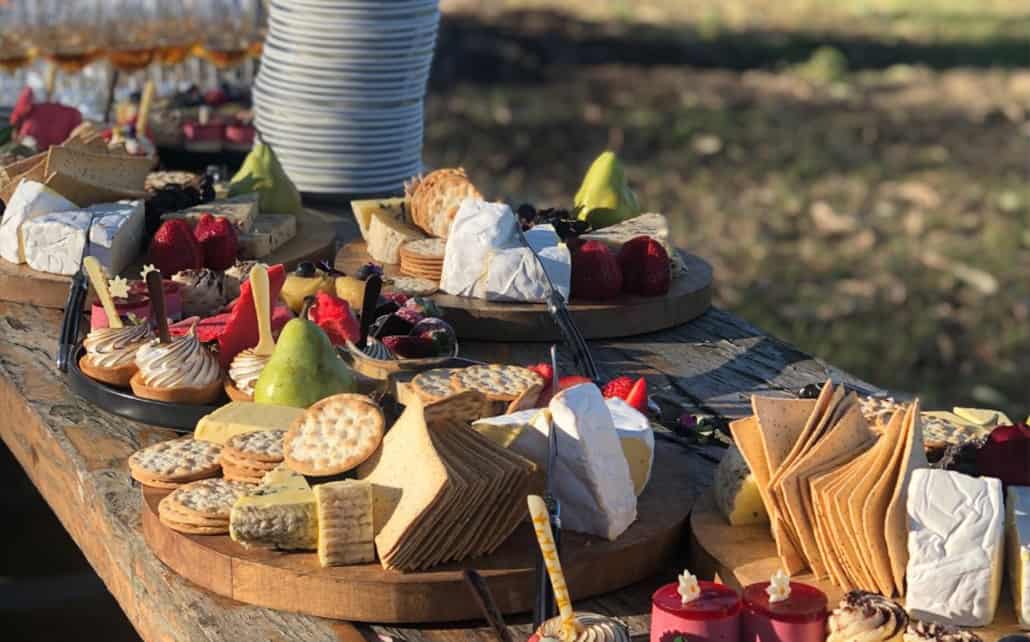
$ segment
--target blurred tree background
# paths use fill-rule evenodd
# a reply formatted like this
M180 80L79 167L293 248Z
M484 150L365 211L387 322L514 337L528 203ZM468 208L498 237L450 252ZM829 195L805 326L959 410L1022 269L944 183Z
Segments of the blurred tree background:
M1000 407L1021 418L1030 410L1030 59L1030 2L1016 0L443 0L444 15L427 109L426 166L463 165L485 193L517 203L568 206L588 163L606 146L618 150L646 210L665 212L674 223L677 242L714 263L718 304L812 353L886 388L921 396L929 407L973 404Z

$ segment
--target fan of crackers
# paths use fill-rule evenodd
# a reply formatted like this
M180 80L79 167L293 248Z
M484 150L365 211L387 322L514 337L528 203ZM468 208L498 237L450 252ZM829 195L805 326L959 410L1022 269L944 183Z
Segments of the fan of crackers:
M871 426L856 395L827 381L816 400L752 397L753 416L732 422L730 430L753 475L770 518L770 525L782 567L793 576L808 567L817 579L827 579L846 590L869 590L888 596L903 595L907 552L907 529L905 511L908 483L913 469L926 466L918 400L895 411L885 425Z
M450 226L462 201L468 198L483 198L480 193L468 178L463 168L449 168L436 170L423 177L417 177L405 185L405 194L409 202L412 221L429 235L440 238L447 238Z
M546 382L536 372L520 366L496 364L470 366L465 368L437 368L421 372L411 380L410 393L423 403L432 403L468 390L475 390L483 395L485 405L479 417L511 413L535 407Z

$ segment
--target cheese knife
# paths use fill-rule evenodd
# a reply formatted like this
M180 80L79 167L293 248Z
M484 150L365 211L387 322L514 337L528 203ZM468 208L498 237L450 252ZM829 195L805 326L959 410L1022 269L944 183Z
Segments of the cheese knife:
M547 299L548 312L554 321L563 337L565 343L573 353L573 358L579 368L587 377L596 382L600 379L599 373L588 346L572 317L564 297L554 286L541 258L529 243L521 227L517 225L517 230L522 244L528 248L540 267L547 282L549 293Z
M83 266L85 259L88 255L90 247L92 225L95 215L91 213L88 223L86 236L80 259L79 268L73 276L64 310L57 354L56 365L60 372L67 372L69 362L77 344L82 313L82 309L88 292L88 283Z
M560 532L561 528L560 511L560 504L554 493L555 466L558 454L557 428L552 418L548 427L548 447L546 465L546 480L545 493L543 498L547 508L556 551L560 554ZM555 606L553 588L548 576L544 560L542 556L537 560L536 573L537 590L534 612L534 628L538 628L545 621L555 615ZM553 344L550 349L550 357L552 369L551 391L557 391L559 379L557 363L557 347Z

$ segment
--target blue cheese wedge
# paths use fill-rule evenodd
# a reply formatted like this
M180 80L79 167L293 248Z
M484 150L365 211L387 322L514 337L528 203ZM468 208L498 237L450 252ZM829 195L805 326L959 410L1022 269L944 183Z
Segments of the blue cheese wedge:
M317 550L318 528L317 505L315 495L304 477L281 466L266 474L258 488L251 493L237 499L231 511L229 529L231 538L245 547L270 548L289 550Z
M89 244L86 254L96 257L110 275L118 275L136 258L141 249L145 217L143 201L124 201L94 205L85 209L53 213L33 218L22 226L22 236L26 261L33 270L69 276L77 272L88 238Z
M769 517L760 494L758 485L741 453L735 445L730 445L716 469L713 489L717 508L732 526L769 523Z
M192 226L196 224L200 217L205 213L209 213L217 217L223 217L228 219L238 232L250 232L259 213L258 200L259 196L256 192L241 195L198 205L183 210L162 215L162 220L180 219L185 220Z
M1014 602L1014 610L1021 628L1030 631L1030 486L1009 486L1007 494L1007 516L1006 520L1007 558L1010 588Z
M929 469L915 469L912 474L908 491L907 510L909 524L906 607L913 618L960 626L984 626L992 623L999 598L1003 571L1004 512L1001 481L995 478L975 478L952 471Z
M68 211L77 209L77 205L41 183L35 181L23 180L15 190L6 206L0 225L0 257L12 263L26 263L22 233L24 224L37 217L56 212Z
M295 216L287 214L262 214L255 218L251 231L239 233L239 256L243 259L258 259L266 257L293 239L296 235L297 225Z
M351 207L357 221L362 238L368 241L368 232L373 215L378 212L400 222L411 225L412 223L407 205L407 199L400 197L395 198L360 200L351 201Z

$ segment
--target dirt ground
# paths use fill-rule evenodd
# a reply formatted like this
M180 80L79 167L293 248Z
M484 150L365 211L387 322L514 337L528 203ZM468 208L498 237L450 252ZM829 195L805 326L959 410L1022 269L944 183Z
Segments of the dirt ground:
M945 13L938 22L871 13L852 26L821 16L803 29L781 21L733 22L728 12L712 27L705 19L657 18L647 7L680 5L653 1L632 6L643 15L582 10L579 2L479 2L475 11L454 0L443 22L427 111L426 165L463 165L487 194L517 202L567 206L589 161L606 147L618 150L646 210L665 212L674 223L677 242L714 263L718 288L717 303L801 347L885 387L921 396L930 408L972 403L1000 407L1021 418L1030 410L1030 225L1030 29L1011 28L1030 25L1030 9L1002 0L987 4L994 13L963 19L980 31L961 30L963 17ZM626 3L583 3L617 8Z

